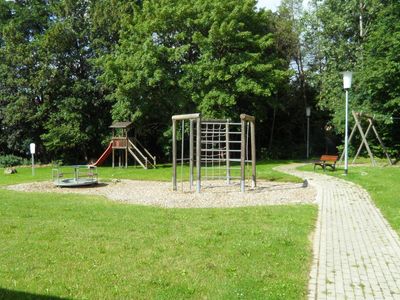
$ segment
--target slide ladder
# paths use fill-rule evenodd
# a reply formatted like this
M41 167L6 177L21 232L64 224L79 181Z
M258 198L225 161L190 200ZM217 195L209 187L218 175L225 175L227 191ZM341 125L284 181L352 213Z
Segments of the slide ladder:
M128 150L130 153L139 164L145 169L152 168L156 168L156 157L150 154L150 152L136 139L129 139L129 145Z

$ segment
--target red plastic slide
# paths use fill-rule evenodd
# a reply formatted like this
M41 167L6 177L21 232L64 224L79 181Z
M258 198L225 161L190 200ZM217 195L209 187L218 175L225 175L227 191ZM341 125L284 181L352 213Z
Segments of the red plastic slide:
M93 164L91 165L94 166L98 166L102 164L111 153L112 151L112 143L113 145L112 140L109 145L97 161Z

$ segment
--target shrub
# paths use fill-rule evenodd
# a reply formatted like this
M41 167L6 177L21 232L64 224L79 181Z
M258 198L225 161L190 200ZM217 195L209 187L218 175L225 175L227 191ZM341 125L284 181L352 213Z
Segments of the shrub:
M30 162L26 159L13 155L0 155L0 167L8 167L26 164L27 164Z

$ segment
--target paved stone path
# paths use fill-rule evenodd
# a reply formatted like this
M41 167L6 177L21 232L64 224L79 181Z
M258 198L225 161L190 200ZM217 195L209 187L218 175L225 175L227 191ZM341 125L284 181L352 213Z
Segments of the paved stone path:
M295 175L308 180L309 184L317 189L317 202L319 206L319 214L314 238L313 249L314 256L309 284L309 299L400 299L400 239L373 203L368 193L358 185L330 176L309 172L294 170L298 165L293 164L279 167L278 170Z

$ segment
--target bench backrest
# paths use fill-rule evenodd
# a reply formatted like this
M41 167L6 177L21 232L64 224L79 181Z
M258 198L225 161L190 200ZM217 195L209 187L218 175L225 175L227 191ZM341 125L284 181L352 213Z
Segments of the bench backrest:
M338 156L336 155L322 155L320 159L322 161L331 161L336 162L338 160Z

